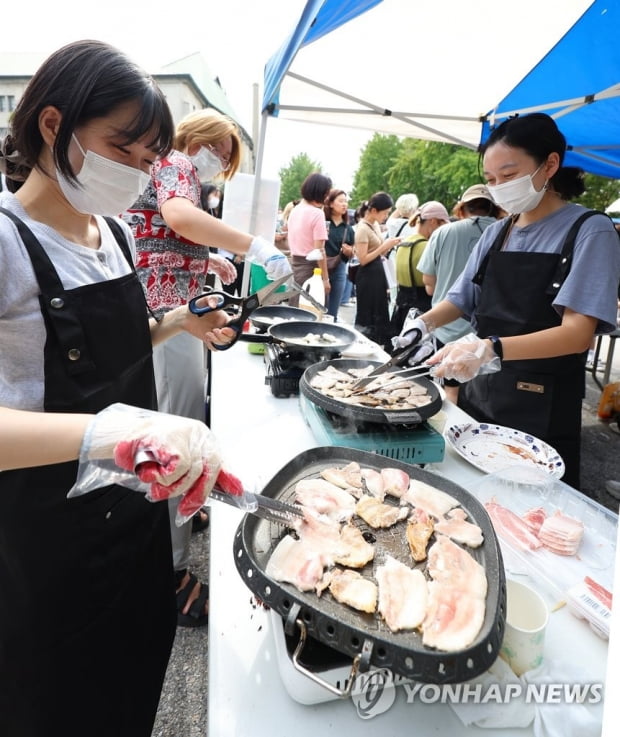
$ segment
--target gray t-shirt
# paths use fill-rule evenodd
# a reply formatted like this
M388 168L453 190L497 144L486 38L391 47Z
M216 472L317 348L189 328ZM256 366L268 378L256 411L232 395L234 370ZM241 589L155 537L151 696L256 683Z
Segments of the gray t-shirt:
M492 217L470 217L442 226L433 232L418 264L418 270L425 274L436 277L436 283L432 298L432 306L442 301L463 270L475 246L485 229L497 220ZM467 320L461 318L435 330L436 337L444 343L456 340L471 331L471 323Z
M577 313L594 317L598 320L596 332L600 334L608 333L616 329L617 297L618 283L620 279L620 240L609 217L601 215L589 218L582 224L576 237L572 265L569 273L552 304L561 317L564 308L569 308ZM560 253L570 226L585 211L584 207L574 204L567 205L538 221L524 227L514 226L505 245L506 251L545 253ZM487 228L476 245L461 276L446 295L446 299L461 309L467 318L472 318L480 297L480 287L471 282L505 220L493 224Z
M17 409L42 411L44 396L44 350L46 331L38 299L39 288L29 256L12 220L0 212L0 405ZM70 289L120 277L130 272L131 268L104 219L96 216L101 236L101 245L97 250L66 240L50 227L30 219L15 196L3 191L0 195L0 206L14 213L23 220L37 238L52 262L64 287ZM135 248L130 229L119 220L134 254Z

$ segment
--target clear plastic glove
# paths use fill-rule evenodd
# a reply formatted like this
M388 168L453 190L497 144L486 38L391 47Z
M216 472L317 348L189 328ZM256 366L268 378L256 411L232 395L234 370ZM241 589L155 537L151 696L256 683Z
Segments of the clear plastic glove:
M412 308L409 312L406 318L399 336L392 338L392 344L395 350L406 348L425 339L430 333L429 329L425 322L421 319L419 310Z
M203 422L117 403L96 414L88 427L81 447L77 479L68 496L72 497L114 483L145 492L149 501L158 501L182 495L176 522L181 525L200 509L217 480L222 469L222 460L214 435ZM223 474L230 493L243 493L240 482L236 485L229 479L235 479L229 474Z
M432 375L438 378L452 379L461 382L469 381L478 375L493 373L501 370L501 362L489 341L481 339L473 334L469 334L459 339L449 343L427 360L428 365L433 366Z
M233 264L226 258L220 255L211 253L209 255L208 272L217 275L223 284L227 285L233 283L237 277L237 272Z
M292 269L287 258L276 246L260 236L254 237L247 253L247 259L256 263L264 268L269 279L275 281L287 275L292 275Z

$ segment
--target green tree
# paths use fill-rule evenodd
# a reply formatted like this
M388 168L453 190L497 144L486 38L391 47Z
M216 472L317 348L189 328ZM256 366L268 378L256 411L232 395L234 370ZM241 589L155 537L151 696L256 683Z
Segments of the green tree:
M402 145L398 137L394 135L381 135L376 132L361 152L359 167L354 175L352 191L350 193L350 207L357 207L374 193L380 191L389 191L389 171L399 155Z
M587 207L604 211L608 206L620 196L620 180L607 178L591 174L585 173L585 182L586 192L576 201L581 204Z
M402 145L400 154L388 173L390 192L395 199L404 192L415 192L421 202L432 200L440 201L450 210L457 201L464 190L470 185L482 181L478 171L478 154L469 149L451 144L410 139L406 139Z
M306 153L300 153L292 158L288 166L279 170L279 176L281 184L279 205L282 209L289 202L300 198L301 185L308 175L317 171L322 171L322 164L312 161Z

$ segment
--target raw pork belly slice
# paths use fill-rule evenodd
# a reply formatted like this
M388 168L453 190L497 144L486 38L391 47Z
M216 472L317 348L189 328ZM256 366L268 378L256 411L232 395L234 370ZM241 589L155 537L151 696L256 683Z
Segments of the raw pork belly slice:
M442 519L449 510L460 505L458 500L446 493L430 485L418 480L412 479L410 483L408 491L401 497L401 501L405 501L415 507L420 508L438 519Z
M379 602L378 609L392 632L415 629L421 625L426 613L428 592L426 579L420 570L412 569L394 558L388 555L385 563L376 569L376 577L379 587Z
M353 608L368 613L374 613L376 609L378 592L376 584L369 579L363 577L358 572L347 569L334 569L326 573L317 590L318 595L327 586L336 600Z
M558 509L554 514L546 518L541 527L538 536L543 545L557 554L570 556L576 554L584 534L584 524L579 520L563 514Z
M277 581L291 583L303 592L313 590L321 579L325 568L331 564L328 556L318 552L302 540L296 540L287 534L278 544L271 556L266 567L266 574Z
M355 512L359 516L370 526L374 528L385 528L390 527L399 521L406 518L409 510L405 507L399 507L382 503L381 501L373 497L363 495L357 503L355 507Z
M424 645L448 652L463 650L475 640L484 622L486 603L487 581L484 569L469 553L445 536L440 536L429 550L427 570L434 580L428 584L429 598L426 616L422 625Z
M295 497L297 502L308 509L322 515L327 515L331 520L344 521L349 519L353 516L355 509L355 499L352 495L335 485L323 479L317 478L301 480L295 485Z
M524 520L507 508L492 500L484 505L491 519L496 533L522 550L534 550L538 549L543 545L540 541L532 532Z
M467 513L461 507L450 511L447 518L436 523L434 527L435 531L445 535L455 541L466 545L472 548L479 547L483 542L483 537L481 528L473 523L466 521Z
M380 500L383 501L385 494L385 482L382 474L372 469L366 468L361 471L364 486L367 494Z
M391 468L383 468L380 473L383 479L385 492L386 493L395 497L400 498L407 492L410 482L410 478L408 474L401 469Z
M522 518L531 531L537 536L538 536L540 529L544 522L547 516L545 509L542 507L535 507L527 510L522 516Z

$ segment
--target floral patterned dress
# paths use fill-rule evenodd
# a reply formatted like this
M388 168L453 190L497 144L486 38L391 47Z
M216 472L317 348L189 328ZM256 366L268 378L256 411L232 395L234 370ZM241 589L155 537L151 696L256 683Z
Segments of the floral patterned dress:
M208 268L209 246L198 245L178 234L167 225L159 213L164 202L175 197L184 197L200 208L201 185L195 168L188 156L178 151L172 151L168 156L156 162L152 167L150 184L133 206L123 214L123 218L132 229L137 244L136 268L150 308L157 318L203 292Z

